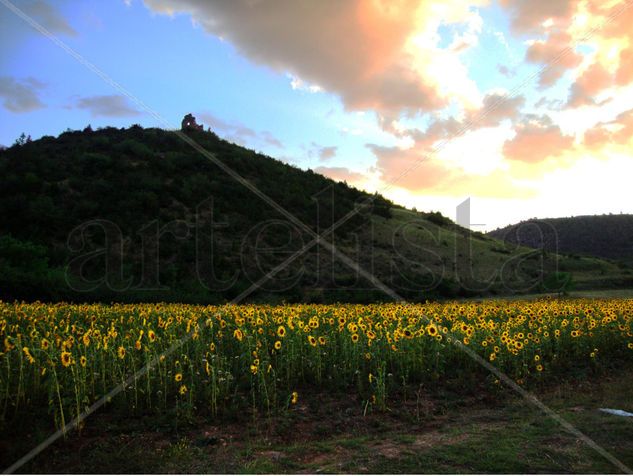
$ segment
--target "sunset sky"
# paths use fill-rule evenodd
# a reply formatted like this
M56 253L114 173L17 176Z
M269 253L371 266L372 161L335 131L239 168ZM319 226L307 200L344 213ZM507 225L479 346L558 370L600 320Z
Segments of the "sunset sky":
M378 191L398 203L426 211L437 210L454 219L456 205L471 196L472 220L483 231L528 218L633 212L633 0L502 0L498 1L298 0L84 0L78 1L0 0L0 143L9 147L22 132L37 138L87 126L178 127L182 116L189 112L222 137L300 167L313 170L373 192ZM117 87L86 65L86 61L117 83ZM55 41L33 28L34 22L52 35ZM143 109L143 104L158 114L165 122Z

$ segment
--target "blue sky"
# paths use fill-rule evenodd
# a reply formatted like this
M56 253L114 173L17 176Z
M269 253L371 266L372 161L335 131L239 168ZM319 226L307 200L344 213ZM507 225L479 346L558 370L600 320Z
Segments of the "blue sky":
M369 0L334 2L243 1L219 2L156 0L71 1L11 0L14 5L175 127L188 111L223 137L298 166L313 169L371 191L380 190L399 203L453 215L455 205L471 195L474 219L490 228L533 216L558 216L619 211L627 197L597 185L601 199L590 201L577 190L599 171L607 182L629 172L629 142L621 131L629 127L627 112L633 108L626 58L629 46L626 14L589 40L577 41L593 27L591 18L611 12L598 9L589 17L590 2L506 0L503 4L484 1L404 1L390 6ZM126 127L136 122L147 127L164 126L128 98L0 3L0 143L9 147L22 132L36 138L90 125ZM554 200L562 190L550 178L561 177L569 201ZM418 162L422 165L395 184L389 180ZM555 74L549 79L539 71L549 65ZM592 134L604 139L596 146L587 139ZM551 61L567 47L572 54Z
M185 15L170 17L154 14L141 3L87 1L79 3L64 2L59 11L76 32L76 36L58 35L63 41L176 128L185 113L210 114L228 124L245 127L259 133L267 131L284 146L280 148L269 141L248 136L234 138L245 145L304 167L318 166L318 158L310 154L317 148L339 144L340 152L348 156L371 155L354 135L343 131L344 126L351 130L373 124L356 113L346 115L338 98L326 92L313 93L292 88L290 77L249 61L237 53L232 45L206 33ZM165 126L148 114L101 115L76 107L80 98L120 94L115 89L19 18L2 18L12 26L12 34L21 40L3 46L2 74L18 78L34 78L45 84L37 93L47 107L25 114L15 114L5 108L0 109L0 144L11 145L23 131L36 139L44 135L57 135L67 128L80 129L87 125L127 127L135 122L147 127ZM132 109L139 108L128 101Z

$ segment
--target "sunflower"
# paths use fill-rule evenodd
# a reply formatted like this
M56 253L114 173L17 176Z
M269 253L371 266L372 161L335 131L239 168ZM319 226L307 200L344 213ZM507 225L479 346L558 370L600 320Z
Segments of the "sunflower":
M534 356L534 360L535 362L539 362L540 361L540 357L538 354Z
M70 366L72 362L72 360L70 352L64 351L61 354L61 361L63 366L66 367Z
M239 341L242 341L243 337L243 334L241 330L240 329L236 329L233 334L235 338Z
M117 354L119 359L124 359L126 352L125 348L123 346L119 346L118 351L117 349Z
M156 335L154 331L153 330L149 330L148 333L148 335L150 342L155 342L156 338Z
M283 326L279 326L277 330L277 335L282 338L285 336L286 332L285 328Z
M183 377L182 373L176 373L174 377L174 380L177 382L181 382L183 378Z
M85 356L81 356L80 359L80 364L82 367L86 367L87 362L87 358Z
M536 370L539 372L543 371L543 366L540 364L539 364L536 366Z
M427 333L431 336L435 336L436 335L438 331L436 327L433 323L430 323L426 328Z
M4 341L5 351L6 352L8 352L15 348L15 345L12 344L9 338L10 337L5 337Z
M357 341L358 343L359 338L358 334L354 334L356 333L352 334L351 338L352 342L356 343Z
M277 340L274 344L274 348L277 350L280 350L282 346L281 341Z
M311 346L313 346L313 347L317 345L317 339L314 337L310 335L308 336L308 340Z
M298 396L298 392L294 391L293 391L291 395L291 402L292 404L296 404L298 400L299 394Z
M185 395L188 391L188 389L186 385L181 385L179 389L179 394L181 395Z
M24 348L23 346L23 351L29 363L32 364L36 361L35 360L31 354L29 348L25 346Z
M136 350L140 350L142 349L142 345L140 340L138 340L135 342L135 346Z
M254 364L251 364L250 366L250 370L253 375L256 375L258 372L258 366Z
M326 340L324 336L320 336L318 339L320 345L324 345L326 344Z

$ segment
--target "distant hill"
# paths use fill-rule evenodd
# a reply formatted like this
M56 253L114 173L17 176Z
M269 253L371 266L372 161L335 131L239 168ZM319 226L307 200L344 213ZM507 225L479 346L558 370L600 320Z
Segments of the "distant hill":
M133 126L127 129L108 128L68 132L21 143L0 151L0 298L90 301L170 301L215 303L233 299L312 240L311 236L170 131ZM564 263L578 281L619 274L618 266L592 258L573 260L505 244L490 237L461 228L438 213L419 213L404 209L377 195L373 196L310 171L305 171L226 141L211 132L192 130L187 135L313 230L320 233L356 209L351 219L326 238L344 253L401 295L410 300L537 291L546 277ZM247 298L256 301L364 302L390 299L372 284L319 245L308 250Z
M562 253L592 256L621 261L633 265L633 215L626 214L614 215L581 216L566 218L542 219L534 219L526 221L490 232L489 236L512 243L537 248L544 248L549 251Z

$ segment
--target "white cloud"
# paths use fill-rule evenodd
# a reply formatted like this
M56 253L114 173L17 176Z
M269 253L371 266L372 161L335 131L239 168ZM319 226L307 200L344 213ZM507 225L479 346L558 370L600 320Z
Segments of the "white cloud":
M46 107L39 97L39 92L46 86L42 83L34 78L18 79L3 75L0 79L0 98L2 98L3 107L8 110L14 113L25 113Z
M132 117L141 115L141 112L131 106L125 97L120 95L98 95L94 96L80 98L73 107L89 111L92 117Z

